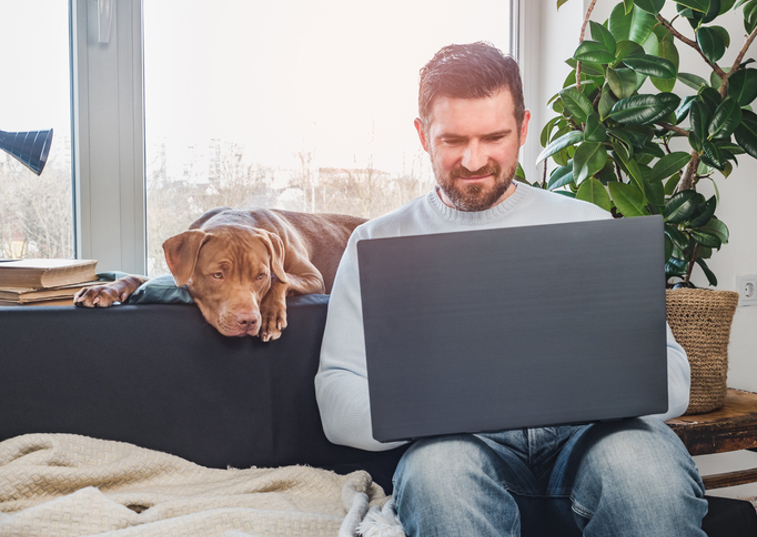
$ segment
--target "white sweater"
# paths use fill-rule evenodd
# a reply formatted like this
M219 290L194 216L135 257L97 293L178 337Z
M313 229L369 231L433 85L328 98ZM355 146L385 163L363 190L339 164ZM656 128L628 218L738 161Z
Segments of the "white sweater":
M331 442L372 451L392 449L402 443L380 443L372 438L371 428L356 244L361 239L507 227L605 219L610 217L609 213L594 205L518 183L515 192L501 203L488 210L479 212L461 212L444 205L435 190L416 199L388 214L363 224L354 231L339 266L331 295L324 335L319 369L315 379L316 395L326 436ZM676 343L668 327L668 386L669 408L667 413L655 416L665 420L683 414L688 404L690 380L689 364L684 350Z

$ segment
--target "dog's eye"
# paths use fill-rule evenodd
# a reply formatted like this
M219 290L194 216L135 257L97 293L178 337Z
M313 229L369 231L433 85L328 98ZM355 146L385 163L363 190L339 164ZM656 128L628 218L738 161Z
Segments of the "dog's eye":
M267 275L267 273L263 272L261 272L256 278L257 280L261 280L265 278Z
M220 280L223 279L223 273L221 272L218 272L211 274L211 277L216 280Z

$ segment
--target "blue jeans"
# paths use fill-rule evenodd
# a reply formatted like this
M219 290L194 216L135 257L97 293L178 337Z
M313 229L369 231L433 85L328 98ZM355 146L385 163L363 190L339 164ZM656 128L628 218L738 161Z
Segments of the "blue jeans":
M394 475L394 495L399 517L408 536L514 536L526 535L664 537L705 536L700 524L707 510L703 486L695 465L682 443L668 426L656 419L641 418L593 425L551 427L486 434L449 436L420 440L413 444L403 456Z

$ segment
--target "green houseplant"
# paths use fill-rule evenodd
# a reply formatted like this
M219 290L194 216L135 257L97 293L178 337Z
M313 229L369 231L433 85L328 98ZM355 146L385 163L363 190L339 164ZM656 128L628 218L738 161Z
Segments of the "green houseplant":
M669 285L690 285L691 271L700 266L710 285L717 285L717 278L706 262L728 239L728 226L715 215L718 202L717 178L728 176L739 158L757 157L757 116L750 108L757 95L757 70L745 56L757 33L757 0L623 0L616 5L603 25L589 19L597 0L588 6L578 45L568 62L573 68L562 89L549 103L557 114L542 129L540 162L551 160L555 164L544 167L544 175L538 186L590 201L620 217L662 214L665 220L666 275ZM730 33L718 23L720 17L736 11L742 12L747 38L737 46L738 53L730 65L719 64L732 44ZM711 74L709 78L686 72L679 63L679 47L691 47L701 61L700 73L705 67ZM705 198L696 188L703 179L715 185L715 195ZM569 0L557 0L557 8Z
M665 221L665 270L668 287L679 287L666 290L668 321L678 342L686 349L691 367L691 388L688 414L706 413L723 405L727 389L727 351L731 322L739 298L735 292L692 288L691 273L699 266L710 285L717 286L717 278L706 262L728 239L728 226L715 215L719 204L717 182L730 174L739 158L757 157L757 115L750 109L757 96L757 69L746 55L757 34L757 0L624 0L616 4L603 25L590 19L597 0L589 3L576 50L568 62L573 68L560 91L550 102L557 115L546 124L541 133L542 152L538 161L554 161L536 185L600 205L617 217L662 214ZM725 16L742 17L746 36L730 65L721 64L732 42L729 32L718 23ZM678 48L689 47L701 61L699 66L681 65ZM696 189L702 180L712 182L715 194L708 198ZM704 77L686 71L685 67L710 74ZM557 0L557 8L569 0Z

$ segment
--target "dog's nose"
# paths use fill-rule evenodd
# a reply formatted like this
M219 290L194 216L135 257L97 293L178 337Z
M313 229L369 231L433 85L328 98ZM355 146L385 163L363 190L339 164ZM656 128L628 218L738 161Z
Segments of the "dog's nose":
M240 328L244 328L246 333L251 330L257 324L258 320L257 316L251 312L241 312L236 315L236 321Z

